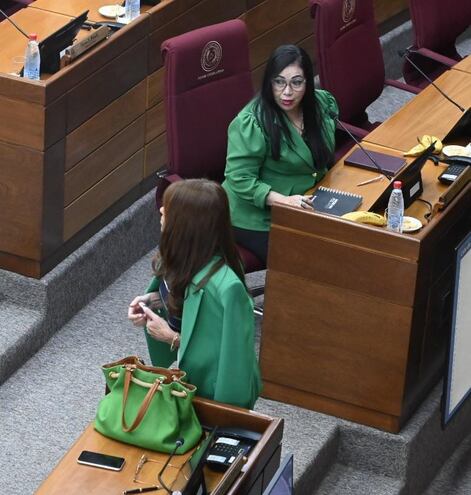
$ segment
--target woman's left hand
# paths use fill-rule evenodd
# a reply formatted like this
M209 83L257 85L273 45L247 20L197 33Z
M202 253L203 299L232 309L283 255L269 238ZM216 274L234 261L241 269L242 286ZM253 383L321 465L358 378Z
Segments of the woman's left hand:
M303 208L313 209L313 203L311 197L307 196L302 196L300 206Z
M147 326L147 332L155 339L159 341L171 344L176 333L170 328L166 320L162 318L155 313L147 307L143 308L143 309L147 319L146 328Z

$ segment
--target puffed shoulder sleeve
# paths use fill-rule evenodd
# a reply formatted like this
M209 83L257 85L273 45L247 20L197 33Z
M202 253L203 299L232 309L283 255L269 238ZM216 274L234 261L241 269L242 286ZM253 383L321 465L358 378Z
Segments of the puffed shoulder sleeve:
M226 183L232 192L244 200L253 202L254 205L260 208L265 208L266 198L272 187L260 180L260 170L266 160L268 149L267 140L258 120L252 112L242 111L231 123L228 130L228 145L225 174Z

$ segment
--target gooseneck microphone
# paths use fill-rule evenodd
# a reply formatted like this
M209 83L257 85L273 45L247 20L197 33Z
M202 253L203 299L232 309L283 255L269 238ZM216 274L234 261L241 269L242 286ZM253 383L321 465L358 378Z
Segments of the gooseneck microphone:
M162 468L158 474L158 479L163 489L170 495L173 493L171 491L162 480L162 476L171 460L176 453L177 449L184 444L184 439L181 437L176 440L174 449L167 459L165 463Z
M464 113L467 110L464 108L445 93L427 74L423 71L418 66L409 56L410 53L414 53L415 52L409 49L405 50L399 50L398 53L400 57L405 59L409 63L439 92L443 96L450 102L458 108Z
M335 113L331 112L330 111L329 115L352 139L359 147L372 163L378 171L388 179L391 180L392 176L388 173L382 169L382 168L376 161L369 152L365 149L357 138L353 134L341 121Z
M16 28L19 32L29 40L29 35L18 26L4 11L0 9L0 13Z

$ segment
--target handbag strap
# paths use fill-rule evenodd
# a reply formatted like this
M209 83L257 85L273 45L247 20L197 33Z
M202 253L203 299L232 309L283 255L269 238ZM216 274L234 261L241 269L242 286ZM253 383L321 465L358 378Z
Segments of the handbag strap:
M132 373L135 367L131 366L125 366L125 373L122 404L122 429L126 432L131 432L137 428L143 419L155 394L158 392L161 381L157 378L147 393L130 428L126 423L125 412Z

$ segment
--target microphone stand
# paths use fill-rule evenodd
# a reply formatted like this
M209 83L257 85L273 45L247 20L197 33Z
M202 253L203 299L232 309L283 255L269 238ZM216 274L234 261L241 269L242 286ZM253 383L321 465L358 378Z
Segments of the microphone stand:
M348 129L340 120L335 114L332 114L331 117L349 136L359 147L363 152L369 159L379 172L383 175L389 180L391 180L392 176L384 171L375 160L368 151L364 148L360 142Z
M167 494L172 495L171 491L162 480L162 476L168 465L171 460L176 453L177 449L184 444L184 438L180 438L176 440L175 446L171 454L170 454L162 468L158 474L158 480L162 487L167 493Z
M464 113L466 112L466 109L449 97L430 77L425 74L425 72L420 69L412 60L409 56L409 54L414 52L409 49L404 50L400 50L398 53L400 57L405 59L409 63L436 89L440 92L440 94L446 98L450 102L458 108Z
M29 40L29 35L18 26L1 8L0 11L0 12L19 32Z

